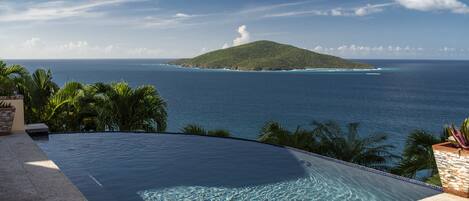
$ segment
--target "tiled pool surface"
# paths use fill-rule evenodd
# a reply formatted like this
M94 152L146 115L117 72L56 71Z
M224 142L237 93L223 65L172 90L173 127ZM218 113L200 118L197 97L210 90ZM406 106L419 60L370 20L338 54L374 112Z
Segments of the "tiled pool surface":
M50 135L48 140L37 140L38 144L90 201L97 200L144 200L148 201L159 200L329 200L418 200L441 193L439 189L421 183L354 165L340 162L305 152L249 141L187 135L118 133L96 133L92 134L68 134Z

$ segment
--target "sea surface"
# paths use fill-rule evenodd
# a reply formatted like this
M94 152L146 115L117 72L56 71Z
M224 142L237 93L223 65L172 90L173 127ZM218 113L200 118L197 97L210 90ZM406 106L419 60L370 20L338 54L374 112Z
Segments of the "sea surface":
M222 70L189 69L165 64L168 60L160 59L106 59L104 60L6 60L10 64L20 64L32 71L40 67L51 68L55 81L60 85L70 81L76 81L88 83L125 81L134 86L146 84L155 86L168 104L168 132L178 132L185 124L196 123L210 129L221 128L230 130L236 137L256 139L263 124L271 120L279 121L287 128L294 129L298 126L309 128L312 121L336 120L341 123L360 122L362 135L380 132L389 133L389 142L400 148L404 145L406 137L414 129L424 129L439 135L445 124L455 123L460 124L464 118L469 117L469 61L411 60L360 60L374 65L381 69L370 71L317 70L278 72L245 72Z

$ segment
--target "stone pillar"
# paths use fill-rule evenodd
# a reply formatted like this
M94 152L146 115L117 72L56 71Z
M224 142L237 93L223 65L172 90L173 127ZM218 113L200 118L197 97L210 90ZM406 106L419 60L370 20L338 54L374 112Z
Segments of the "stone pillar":
M12 133L16 133L25 132L24 113L24 109L23 96L19 95L17 96L0 96L0 100L10 104L15 107L15 114L13 123L12 128Z
M456 147L449 142L433 145L433 150L439 173L442 185L445 192L457 195L463 197L469 197L469 150L466 150Z

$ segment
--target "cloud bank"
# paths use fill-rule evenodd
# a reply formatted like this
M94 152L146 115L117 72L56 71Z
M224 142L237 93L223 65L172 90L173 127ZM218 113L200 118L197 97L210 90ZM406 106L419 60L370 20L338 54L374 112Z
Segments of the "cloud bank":
M396 0L397 3L408 9L422 11L446 10L448 10L454 13L465 14L469 14L469 7L464 3L458 0Z
M63 1L56 1L52 2L40 3L34 5L26 9L16 9L5 6L7 12L3 12L0 16L0 21L5 22L32 21L43 21L54 20L73 17L83 17L100 15L101 13L94 10L100 7L119 4L124 3L130 0L104 0L102 1L92 1L84 3L78 4L73 4L67 3Z
M412 59L419 58L446 58L450 57L455 58L462 58L466 57L469 53L469 48L458 48L445 46L440 48L426 48L407 45L380 45L376 46L358 45L353 44L349 45L342 45L335 47L327 47L318 45L310 49L313 51L326 54L330 54L342 57L349 58L369 58L371 57L384 59L389 58L397 58L401 59L408 58Z
M330 9L322 10L307 10L293 11L280 13L276 13L264 15L264 17L279 17L302 16L353 16L360 17L384 11L384 8L390 6L395 5L395 3L386 3L382 4L368 4L364 6L355 7L349 8L345 8L339 7Z
M94 45L85 40L72 41L60 43L55 42L45 41L37 37L33 37L17 45L5 46L0 46L0 55L5 58L13 59L18 58L29 58L33 59L38 58L151 58L160 57L164 52L163 50L141 47L129 47L113 44L101 46L99 45Z

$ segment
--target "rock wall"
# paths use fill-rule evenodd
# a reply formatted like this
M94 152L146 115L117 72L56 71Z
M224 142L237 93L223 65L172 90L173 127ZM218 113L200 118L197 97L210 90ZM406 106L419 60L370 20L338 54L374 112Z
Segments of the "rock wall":
M444 191L450 193L464 197L469 197L469 151L458 148L453 147L450 143L445 143L441 144L435 145L433 147L435 159L437 164L440 177Z

